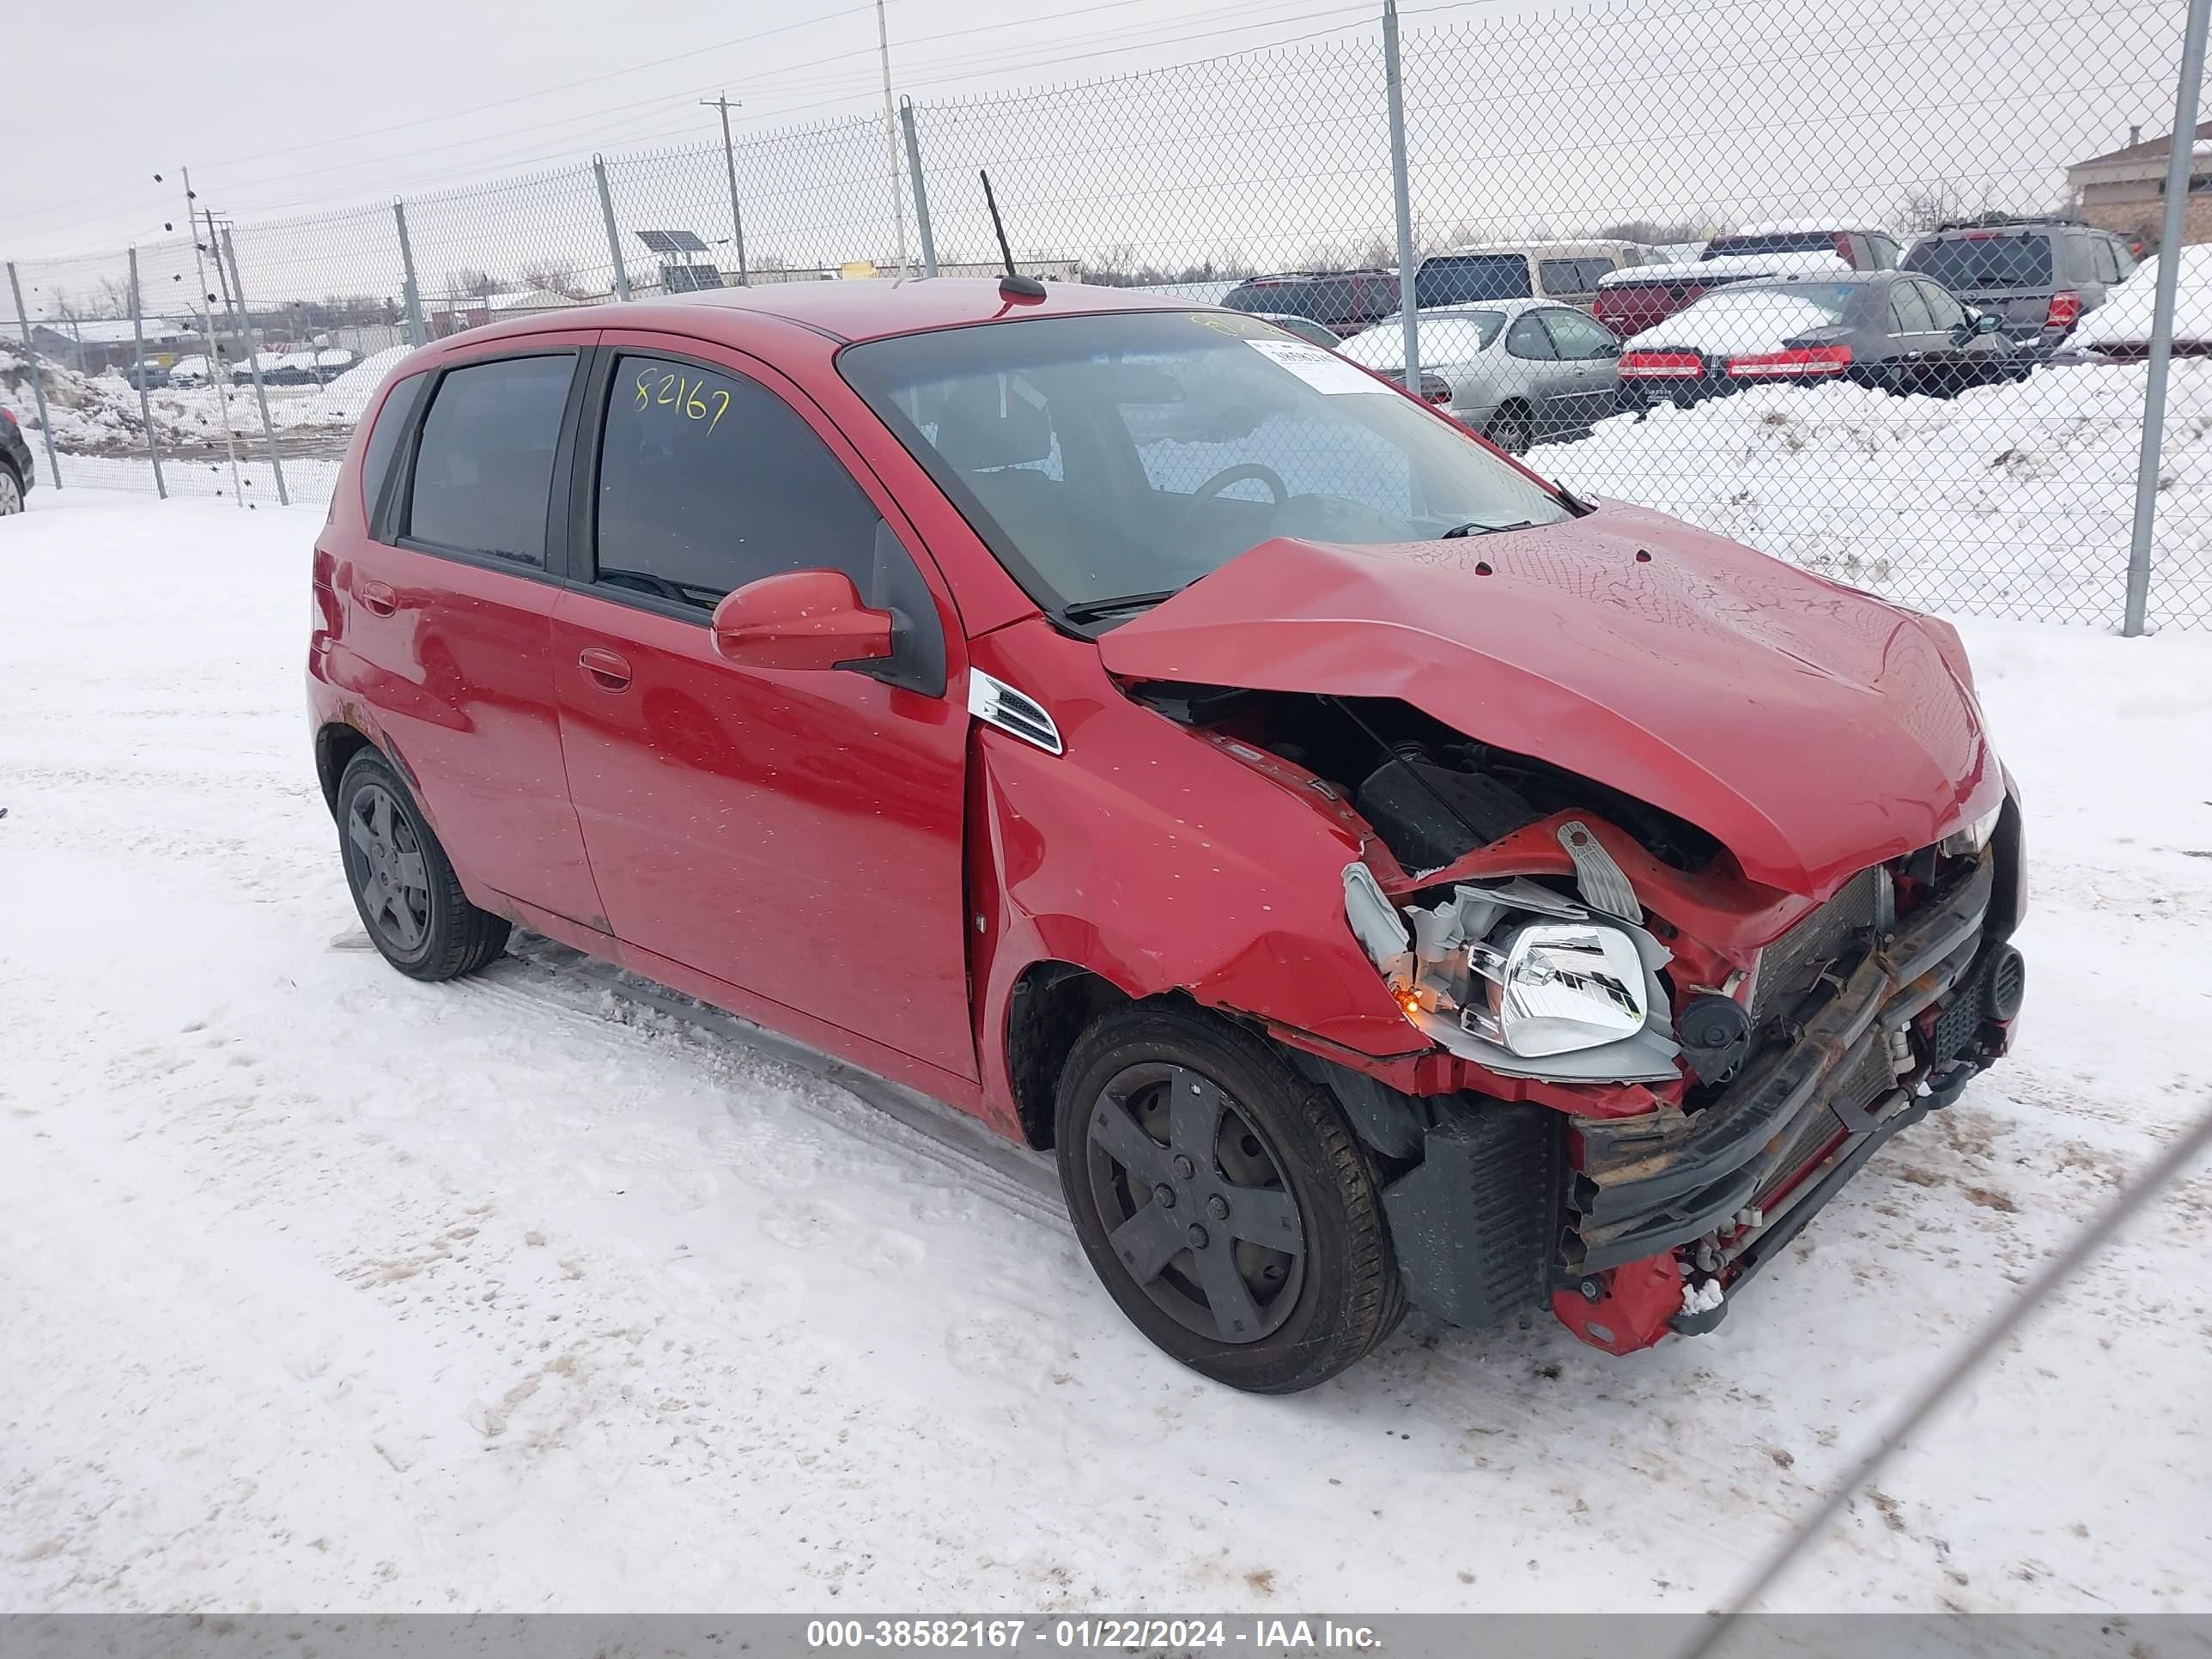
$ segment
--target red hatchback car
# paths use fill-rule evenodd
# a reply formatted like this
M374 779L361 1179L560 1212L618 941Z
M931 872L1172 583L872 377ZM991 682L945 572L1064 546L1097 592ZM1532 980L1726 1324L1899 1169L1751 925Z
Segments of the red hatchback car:
M1403 392L1255 319L1111 290L943 280L736 290L530 319L443 340L400 365L361 426L315 554L308 676L316 762L361 917L392 965L427 980L483 968L519 924L655 978L1055 1153L1075 1229L1109 1291L1144 1334L1182 1362L1237 1387L1279 1393L1316 1384L1374 1348L1410 1304L1474 1326L1547 1304L1582 1338L1617 1353L1704 1328L1883 1143L2006 1050L2022 991L2021 818L1952 629L1656 514L1555 489Z

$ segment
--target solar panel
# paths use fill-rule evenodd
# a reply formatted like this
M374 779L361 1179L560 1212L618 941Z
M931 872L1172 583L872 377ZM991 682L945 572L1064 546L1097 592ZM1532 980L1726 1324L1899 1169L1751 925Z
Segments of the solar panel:
M638 230L634 233L648 250L659 253L695 253L706 252L707 244L690 230Z
M663 264L660 272L663 289L671 293L708 291L723 287L721 273L712 265Z

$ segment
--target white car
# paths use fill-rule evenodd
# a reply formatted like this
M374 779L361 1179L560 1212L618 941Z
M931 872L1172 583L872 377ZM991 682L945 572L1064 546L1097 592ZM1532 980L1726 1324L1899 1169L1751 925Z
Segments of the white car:
M1523 299L1425 309L1417 313L1423 397L1510 453L1523 453L1533 445L1577 434L1619 407L1620 340L1580 310L1547 301ZM1340 348L1343 356L1394 379L1403 374L1402 323L1395 317L1353 336Z

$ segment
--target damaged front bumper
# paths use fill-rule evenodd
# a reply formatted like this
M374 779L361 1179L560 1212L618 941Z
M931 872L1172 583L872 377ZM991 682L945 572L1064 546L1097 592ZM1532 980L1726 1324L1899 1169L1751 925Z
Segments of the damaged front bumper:
M2018 985L2019 961L2009 945L1984 937L1995 884L1994 860L1986 854L1936 892L1888 936L1872 939L1855 966L1839 965L1792 1015L1793 1038L1758 1060L1718 1099L1692 1116L1670 1109L1633 1117L1576 1117L1571 1126L1578 1140L1553 1300L1561 1317L1601 1346L1614 1347L1623 1334L1600 1315L1616 1293L1612 1270L1660 1261L1673 1284L1647 1286L1639 1301L1682 1334L1708 1329L1726 1313L1726 1297L1780 1250L1893 1133L1953 1099L1979 1066L1984 1022L2003 1015L1998 987ZM1696 1277L1684 1286L1672 1253L1682 1251Z

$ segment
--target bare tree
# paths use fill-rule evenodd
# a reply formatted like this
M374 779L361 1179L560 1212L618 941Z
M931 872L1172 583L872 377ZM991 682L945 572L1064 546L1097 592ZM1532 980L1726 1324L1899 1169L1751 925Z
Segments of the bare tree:
M1978 195L1970 193L1969 187L1955 181L1939 179L1908 189L1896 210L1895 219L1900 229L1917 234L1935 230L1944 223L1973 217L1991 210L1993 198L1992 186L1985 180Z
M577 267L573 260L562 256L541 255L523 264L519 271L521 282L528 288L546 290L572 299L583 298L585 291L579 277Z

